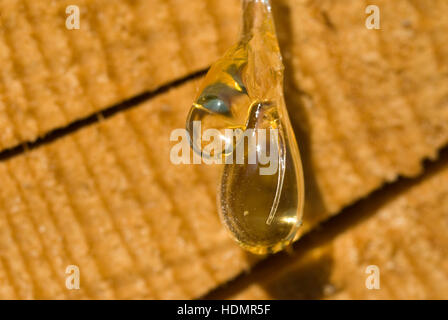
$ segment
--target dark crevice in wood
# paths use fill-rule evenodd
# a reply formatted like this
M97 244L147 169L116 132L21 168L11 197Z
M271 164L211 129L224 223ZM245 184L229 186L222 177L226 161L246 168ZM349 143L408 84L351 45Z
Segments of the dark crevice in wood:
M274 273L279 272L292 264L310 250L328 244L339 235L375 215L381 207L412 188L424 180L435 175L448 165L448 146L445 146L439 153L437 160L425 160L423 166L422 174L416 178L400 177L394 182L385 184L380 188L373 192L368 196L343 209L340 213L326 220L306 234L291 247L291 250L287 250L273 255L257 263L252 269L250 273L242 273L230 281L216 288L199 299L228 299L246 288L252 284L257 283L261 285L266 285L259 279L267 279Z
M159 95L167 92L182 85L205 75L208 69L204 69L164 85L152 91L147 91L143 93L99 111L85 117L77 120L63 127L55 129L31 142L29 141L13 147L0 151L0 161L5 161L26 152L37 148L43 145L51 143L57 140L88 126L95 124L102 120L109 118L121 112L134 108L147 101Z

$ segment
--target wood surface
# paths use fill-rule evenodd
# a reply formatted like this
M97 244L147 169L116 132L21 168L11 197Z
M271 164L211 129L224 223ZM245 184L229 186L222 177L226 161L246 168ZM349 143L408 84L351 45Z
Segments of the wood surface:
M200 76L191 76L207 68L236 39L240 23L239 1L146 0L130 1L107 0L99 1L2 0L0 4L0 138L2 187L0 191L0 299L198 298L250 270L260 258L244 253L228 236L218 219L215 198L221 168L195 165L174 166L169 160L171 131L184 126L187 113L199 87ZM360 199L375 209L371 219L339 231L341 235L309 251L311 265L315 254L330 246L330 270L323 272L332 298L356 298L447 297L445 248L447 176L444 169L428 177L422 166L423 159L437 160L438 151L448 143L448 17L447 0L376 0L381 10L381 30L368 30L365 26L367 2L351 0L273 0L273 7L286 70L285 89L287 106L300 147L305 170L306 194L304 234ZM377 295L357 286L369 256L379 264L393 263L411 274L402 294L390 287ZM242 291L234 296L270 298L310 296L296 288L276 292L266 289L284 281L287 268L260 285L254 277L253 291ZM65 6L76 3L81 8L81 30L65 29ZM81 267L81 290L67 290L65 286L67 264ZM401 176L410 177L425 175L413 188L395 191L395 181ZM378 204L378 197L364 199L387 183L388 187L377 192L394 193L397 199ZM145 101L122 109L113 107L146 92L153 92ZM433 275L415 275L408 265L417 260L416 270L443 270ZM420 214L428 214L428 221L412 233ZM305 261L292 259L300 280ZM422 251L431 256L426 267L419 266ZM354 252L362 255L361 260L350 260L347 255ZM419 253L410 243L421 236ZM24 144L28 146L10 154L8 150ZM400 205L413 198L409 211ZM385 280L399 281L390 271ZM361 275L347 279L355 269ZM376 243L370 234L382 235ZM402 219L405 226L392 227ZM389 252L396 247L398 258Z

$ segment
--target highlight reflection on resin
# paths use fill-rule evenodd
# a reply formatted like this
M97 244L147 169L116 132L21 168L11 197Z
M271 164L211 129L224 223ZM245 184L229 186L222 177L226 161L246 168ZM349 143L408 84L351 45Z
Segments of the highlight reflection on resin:
M254 253L261 254L279 251L292 242L295 238L301 225L304 197L303 172L298 148L286 110L283 93L283 65L276 34L269 0L244 0L243 5L243 33L240 41L226 52L224 56L212 66L205 79L200 92L191 109L187 121L187 129L190 135L190 142L195 152L207 158L222 157L225 163L222 178L220 184L218 205L222 221L235 239L242 247ZM276 165L276 171L272 174L260 174L260 170L268 165L257 157L257 161L253 162L246 161L239 164L235 161L226 161L235 154L236 146L242 146L247 157L253 150L257 155L262 151L268 154L274 150ZM194 124L201 122L202 130L213 129L219 130L223 148L211 154L201 139L195 140L193 133ZM266 143L257 144L254 150L247 141L245 133L250 129L255 131L266 130ZM237 133L233 139L231 146L225 134L226 129L234 129Z

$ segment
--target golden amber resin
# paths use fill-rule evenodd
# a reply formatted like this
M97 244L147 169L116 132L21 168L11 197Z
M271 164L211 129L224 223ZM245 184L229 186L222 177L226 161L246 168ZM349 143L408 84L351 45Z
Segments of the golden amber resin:
M244 144L246 140L242 132L253 130L267 129L267 145L256 145L257 152L262 148L269 150L272 143L278 156L276 173L267 175L260 174L260 169L268 166L257 161L251 164L247 161L239 164L225 164L219 190L218 205L221 219L231 234L241 246L252 253L263 254L276 252L288 245L296 238L301 224L303 210L304 196L303 172L298 148L285 105L283 93L283 65L275 30L270 4L268 0L243 0L243 33L240 42L228 50L222 58L213 64L206 77L199 94L190 111L187 121L187 129L190 135L190 142L194 150L204 158L219 157L226 159L234 156L236 144L243 143L245 155L249 154L251 147ZM200 122L202 130L215 129L221 133L220 137L228 142L224 133L226 129L240 129L240 134L236 134L231 148L226 148L210 154L201 137L193 134L195 122ZM268 129L277 129L278 135L272 135Z

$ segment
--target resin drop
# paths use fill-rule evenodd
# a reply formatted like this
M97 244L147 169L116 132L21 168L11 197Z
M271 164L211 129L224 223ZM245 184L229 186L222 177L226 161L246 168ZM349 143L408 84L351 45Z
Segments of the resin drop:
M269 1L265 0L243 0L243 32L240 42L226 52L224 56L211 67L188 116L187 127L193 149L204 158L220 159L224 164L223 174L220 184L218 202L221 219L231 234L242 247L254 253L261 254L276 252L290 244L295 238L301 225L304 197L303 174L299 152L284 102L283 89L283 66ZM210 128L218 132L218 147L211 152L207 145L211 142L194 133L196 124L200 123L201 133ZM230 140L227 134L230 128L234 134ZM245 162L237 161L239 155L243 155Z

